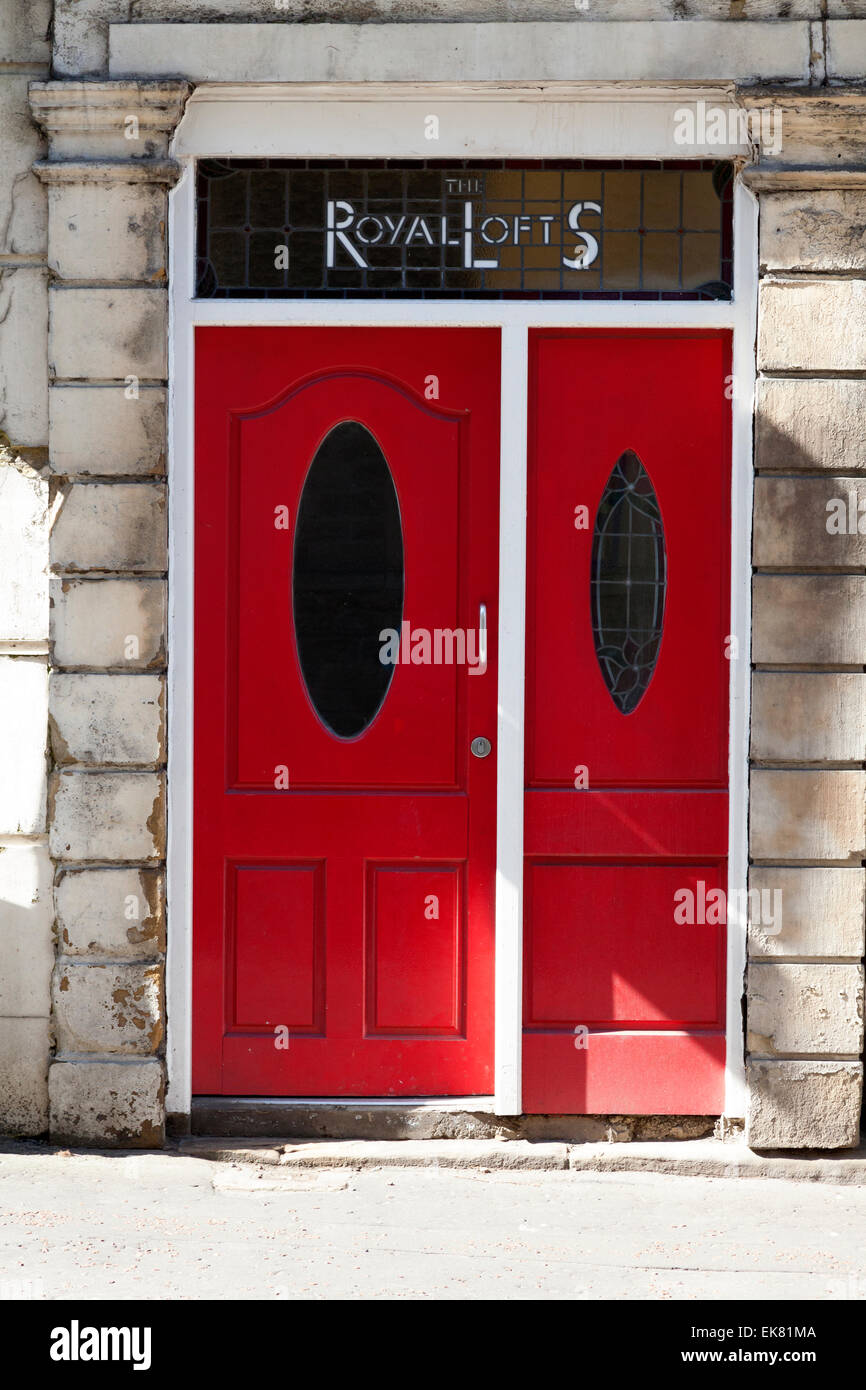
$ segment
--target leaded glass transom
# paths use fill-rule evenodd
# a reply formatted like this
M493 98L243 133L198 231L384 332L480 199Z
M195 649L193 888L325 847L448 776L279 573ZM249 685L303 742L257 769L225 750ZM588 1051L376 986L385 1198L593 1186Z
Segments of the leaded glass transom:
M201 298L358 298L726 300L731 298L733 165L723 161L611 161L226 159L202 159L197 166L197 296Z

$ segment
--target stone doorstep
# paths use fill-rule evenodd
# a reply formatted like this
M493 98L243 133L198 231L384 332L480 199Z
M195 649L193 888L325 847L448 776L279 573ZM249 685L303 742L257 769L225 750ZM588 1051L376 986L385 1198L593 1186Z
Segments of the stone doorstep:
M193 1098L189 1116L168 1116L168 1133L174 1137L198 1136L213 1140L265 1141L270 1145L309 1139L386 1141L421 1140L518 1140L571 1144L699 1139L717 1132L718 1116L526 1115L508 1117L495 1114L493 1097L426 1098L400 1101L393 1098L317 1099L250 1098L201 1095ZM727 1138L742 1128L742 1121L727 1119Z
M550 1171L561 1170L597 1173L649 1173L711 1178L771 1178L845 1185L866 1184L866 1146L855 1150L782 1152L755 1152L739 1142L709 1139L651 1142L573 1144L522 1140L306 1140L289 1142L279 1139L246 1140L202 1137L179 1139L175 1150L181 1155L223 1163L296 1171L316 1169L445 1168L490 1172L496 1170Z

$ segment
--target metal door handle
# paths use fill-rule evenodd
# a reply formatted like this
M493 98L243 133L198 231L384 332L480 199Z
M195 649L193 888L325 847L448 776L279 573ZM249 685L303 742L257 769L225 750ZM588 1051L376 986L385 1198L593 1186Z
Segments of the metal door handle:
M487 611L486 604L482 602L479 606L477 664L468 668L471 675L483 674L487 668ZM470 749L474 757L483 759L489 755L492 745L486 737L478 736L471 740Z
M478 659L476 665L470 666L469 673L473 675L485 674L487 667L487 609L486 604L482 602L479 606L478 637Z

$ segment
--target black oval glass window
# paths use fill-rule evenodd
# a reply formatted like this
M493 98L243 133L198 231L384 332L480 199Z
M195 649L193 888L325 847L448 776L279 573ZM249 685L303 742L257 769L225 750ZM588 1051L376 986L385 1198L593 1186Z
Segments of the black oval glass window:
M292 582L293 617L299 662L307 691L319 719L331 733L342 739L356 738L369 727L383 704L394 670L393 660L384 665L380 658L383 629L401 629L404 591L404 554L399 506L392 475L379 444L366 427L354 420L336 425L322 441L310 465L300 498L295 534Z
M637 708L650 683L658 657L662 634L667 580L665 538L658 500L651 480L638 455L628 450L618 459L605 486L595 522L591 564L591 591L593 638L601 672L613 700L623 714L629 714Z

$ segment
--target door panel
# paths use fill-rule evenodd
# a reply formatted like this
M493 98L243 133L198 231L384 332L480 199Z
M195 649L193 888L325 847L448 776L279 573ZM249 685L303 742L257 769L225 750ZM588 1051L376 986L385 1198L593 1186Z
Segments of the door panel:
M232 1024L235 1029L284 1024L293 1032L321 1032L323 1028L324 988L324 898L323 865L286 865L276 868L247 865L229 865L227 887L227 944L234 977Z
M426 866L410 867L369 865L368 872L366 955L368 1030L371 1036L407 1033L459 1037L464 1026L465 992L462 866ZM403 925L423 911L425 931L407 937Z
M529 861L527 883L527 968L530 985L526 1026L572 1028L571 1019L597 1029L667 1025L712 1027L716 1021L725 972L717 933L696 932L695 926L672 920L673 895L686 885L694 891L699 880L709 892L725 884L723 862L684 866L667 864L583 864ZM587 955L585 934L573 931L577 904L581 920L592 932L592 951Z
M498 532L499 330L204 328L196 332L196 678L194 908L194 1090L253 1095L435 1095L487 1093L492 1087L492 996L496 757L472 758L471 737L495 735ZM486 671L475 661L480 605L486 605L490 634ZM399 629L395 661L381 661L382 632ZM463 660L454 633L465 633L468 660ZM440 647L415 636L447 633Z
M230 485L236 499L239 531L230 664L236 678L229 730L237 736L236 760L229 770L231 787L271 790L280 739L292 730L291 775L295 788L356 787L456 787L462 782L457 765L458 668L453 665L396 665L381 711L362 736L349 741L335 738L316 713L298 666L291 600L291 533L264 526L268 507L287 506L293 520L318 446L341 419L361 420L378 441L396 487L405 548L413 556L421 548L425 563L406 565L403 613L414 629L454 629L462 619L459 589L459 482L461 421L407 395L398 382L374 374L342 371L325 373L292 391L276 408L235 422ZM277 647L294 659L262 662L262 653ZM424 669L424 699L419 699L418 670Z
M547 333L530 334L530 431L528 505L524 1107L527 1111L714 1113L724 1106L725 913L689 924L674 917L680 892L705 895L726 887L727 819L730 407L725 392L730 346L726 333Z
M727 685L724 647L729 599L729 450L723 364L726 343L718 336L533 337L535 464L530 463L533 497L529 536L532 620L527 652L530 701L541 717L527 721L529 786L573 786L575 764L592 763L591 786L723 787L727 786ZM613 467L627 450L634 451L649 474L660 502L667 553L668 580L659 659L648 688L633 716L622 716L605 684L596 655L590 612L592 524ZM587 507L590 529L577 530L575 507Z

